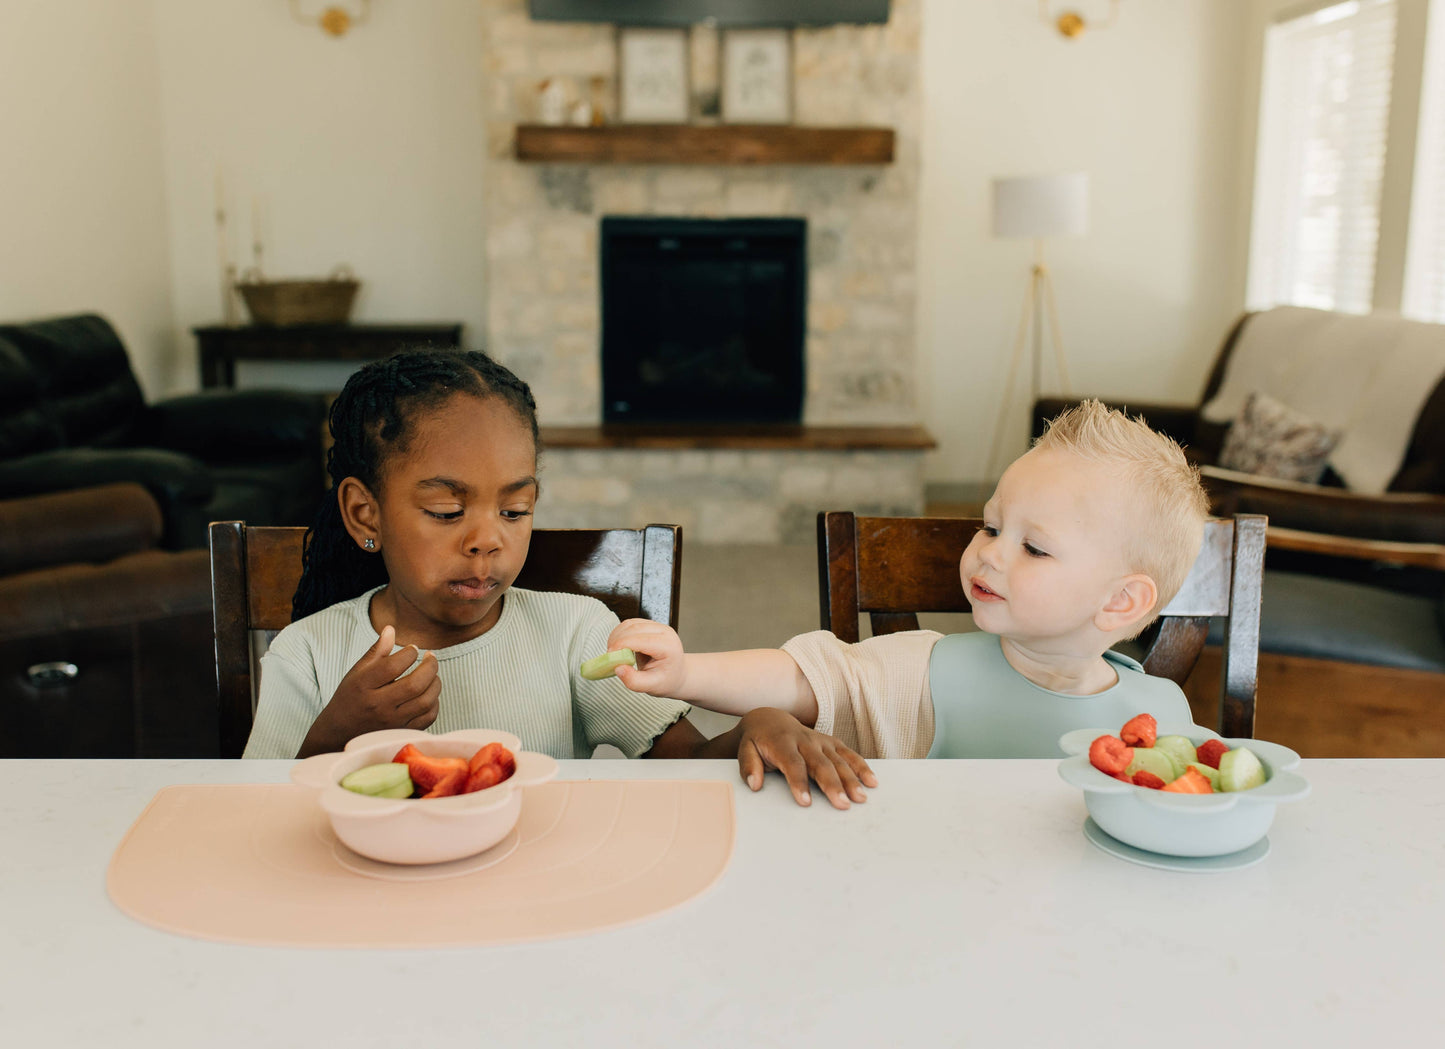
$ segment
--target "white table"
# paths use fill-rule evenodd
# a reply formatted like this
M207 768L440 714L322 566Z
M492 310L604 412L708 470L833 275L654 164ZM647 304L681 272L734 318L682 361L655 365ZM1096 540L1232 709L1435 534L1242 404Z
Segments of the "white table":
M114 847L157 789L170 783L284 782L288 762L0 760L0 1042L7 1046L205 1047L662 1046L972 1045L1063 1046L1223 1046L1378 1045L1411 1037L1437 1045L1445 989L1445 761L1306 760L1313 796L1280 809L1268 859L1251 869L1211 874L1164 873L1100 853L1082 837L1083 802L1047 761L876 762L881 786L850 812L796 807L775 775L759 796L737 784L737 848L727 873L704 897L624 930L532 945L439 951L332 951L269 949L203 942L155 930L124 917L107 899L103 877ZM732 762L564 761L562 778L737 778Z

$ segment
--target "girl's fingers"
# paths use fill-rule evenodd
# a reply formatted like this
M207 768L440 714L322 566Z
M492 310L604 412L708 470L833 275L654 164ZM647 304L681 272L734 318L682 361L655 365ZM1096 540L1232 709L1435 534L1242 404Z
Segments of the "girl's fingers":
M810 744L801 755L804 761L806 774L810 775L833 806L838 809L846 809L850 807L850 801L833 760L822 748Z
M852 772L863 785L871 788L877 786L877 778L865 759L849 748L841 744L837 744L836 749L850 768Z
M850 801L861 803L866 802L867 798L859 778L848 762L845 755L835 752L829 752L825 755L834 768Z
M807 764L796 748L790 748L781 754L777 753L775 747L770 747L770 753L764 754L764 759L783 774L798 804L805 807L811 805L811 797L809 789L809 773Z
M439 677L432 680L428 686L420 694L397 705L395 715L402 727L424 729L434 722L439 712L438 701L441 685Z
M739 751L739 766L740 774L751 790L755 792L761 789L766 773L766 766L763 759L756 746L751 740L746 740Z

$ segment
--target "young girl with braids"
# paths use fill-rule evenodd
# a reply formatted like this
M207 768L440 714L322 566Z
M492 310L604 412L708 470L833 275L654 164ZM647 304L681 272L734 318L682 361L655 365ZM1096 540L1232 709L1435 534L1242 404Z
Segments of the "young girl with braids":
M536 404L526 384L483 353L415 351L369 364L353 375L331 408L327 467L335 489L307 536L303 575L293 601L293 623L278 634L263 659L258 707L245 757L290 758L337 750L364 731L403 727L447 731L480 726L511 730L531 748L561 758L587 755L600 743L611 743L629 757L738 757L744 779L757 791L767 766L782 770L799 804L808 804L810 775L837 808L865 799L860 786L876 782L866 764L853 752L775 709L753 711L728 733L706 741L685 717L687 704L630 691L616 678L586 681L577 670L585 659L603 652L618 620L600 601L580 595L529 591L511 586L526 559L538 493Z

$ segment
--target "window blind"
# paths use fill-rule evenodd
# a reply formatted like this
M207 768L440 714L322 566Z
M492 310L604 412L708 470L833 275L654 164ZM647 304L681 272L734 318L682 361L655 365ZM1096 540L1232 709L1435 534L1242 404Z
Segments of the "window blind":
M1424 68L1403 295L1402 313L1412 318L1436 322L1445 321L1445 0L1430 0Z
M1394 48L1396 11L1394 0L1349 0L1326 5L1277 23L1268 30L1265 45L1248 280L1248 309L1288 304L1359 313L1371 310Z

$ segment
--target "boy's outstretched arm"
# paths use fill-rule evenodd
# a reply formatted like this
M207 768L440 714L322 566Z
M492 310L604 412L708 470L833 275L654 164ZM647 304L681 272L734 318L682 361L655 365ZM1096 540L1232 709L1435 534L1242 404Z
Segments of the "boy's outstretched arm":
M761 707L775 708L790 714L806 727L815 726L819 707L809 682L793 658L781 649L760 649L715 653L685 653L676 631L664 624L642 619L628 619L614 629L608 640L608 651L629 647L638 657L638 667L619 666L615 674L630 690L681 700L716 712L740 716Z
M761 789L766 771L772 767L783 774L798 805L811 805L810 777L836 809L848 809L851 802L867 801L862 788L876 786L878 781L864 759L837 740L806 727L782 710L762 708L748 712L732 730L708 740L684 717L669 727L643 756L649 758L717 758L737 756L741 776L753 791Z

